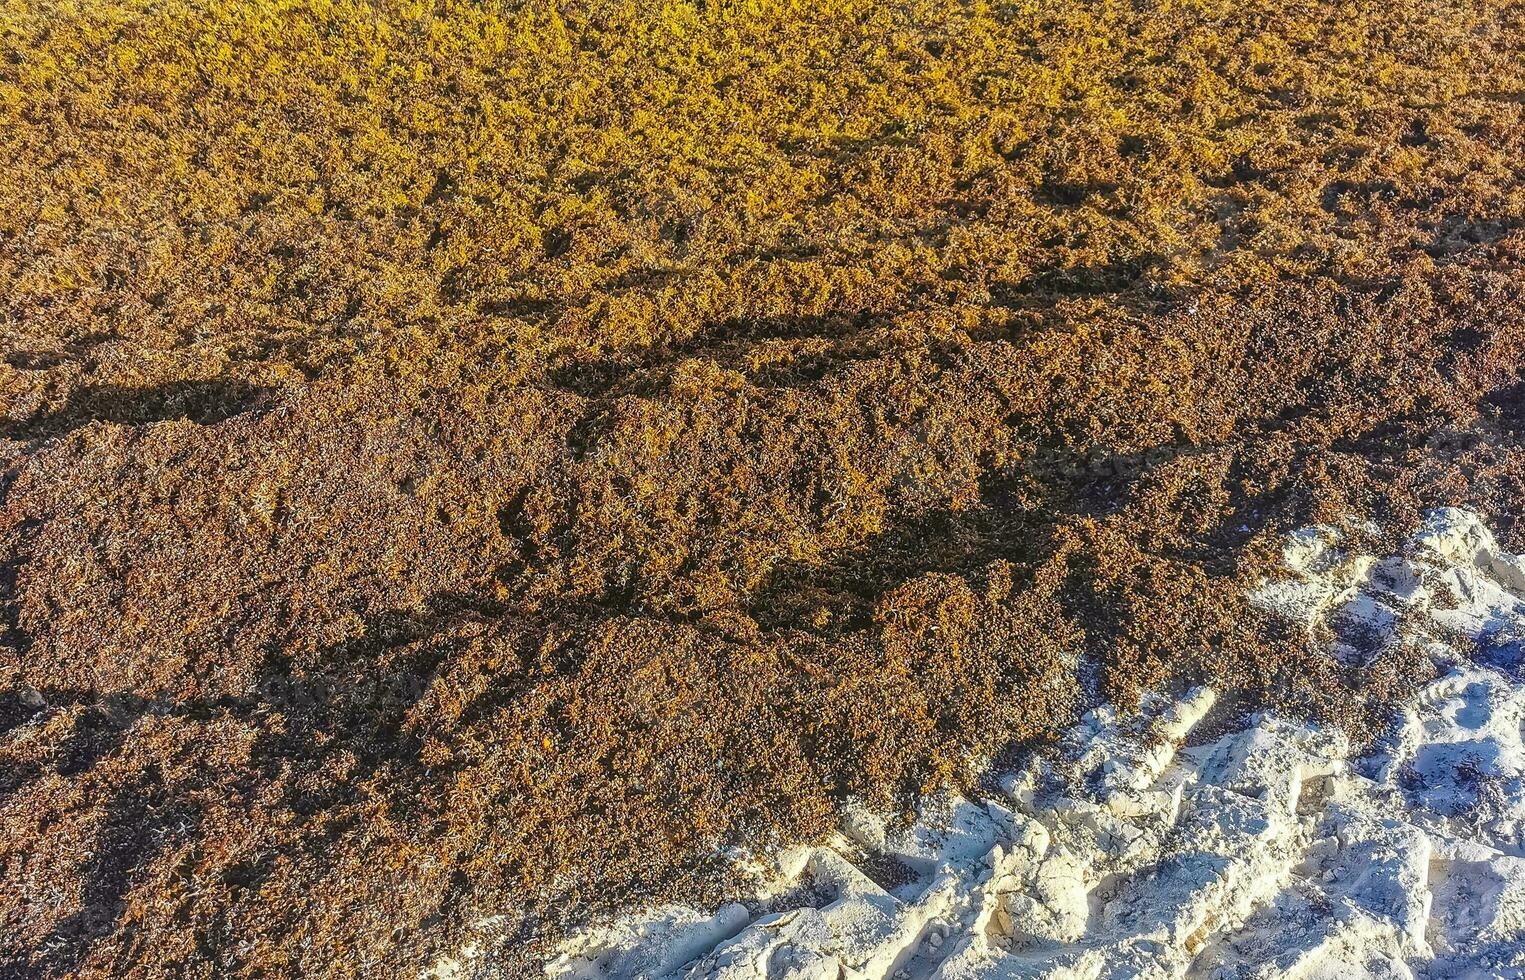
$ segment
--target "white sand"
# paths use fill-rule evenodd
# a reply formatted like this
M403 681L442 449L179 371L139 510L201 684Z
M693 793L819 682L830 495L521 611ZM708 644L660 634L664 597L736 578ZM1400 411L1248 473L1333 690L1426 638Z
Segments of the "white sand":
M1339 733L1256 716L1246 729L1197 748L1179 748L1214 699L1203 689L1174 704L1150 701L1140 718L1096 710L1071 734L1056 759L1006 777L1002 799L927 798L911 828L892 832L870 812L855 812L834 841L773 856L754 901L712 911L665 907L590 929L567 943L546 969L548 978L854 980L861 978L1305 977L1310 978L1525 977L1525 686L1515 677L1525 638L1525 561L1502 552L1473 514L1437 511L1402 554L1381 559L1343 553L1338 529L1300 531L1287 545L1287 577L1263 585L1254 600L1306 624L1333 655L1359 663L1376 644L1420 643L1441 666L1443 678L1424 690L1388 743L1356 759ZM811 900L781 903L790 888Z

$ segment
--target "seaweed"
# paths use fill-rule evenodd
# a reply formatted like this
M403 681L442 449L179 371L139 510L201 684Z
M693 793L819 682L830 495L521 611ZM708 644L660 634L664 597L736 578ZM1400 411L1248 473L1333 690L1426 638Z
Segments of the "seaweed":
M494 953L510 976L567 923L621 903L726 891L716 847L822 834L849 796L887 806L934 784L978 780L980 761L1045 743L1091 702L1211 681L1235 701L1374 729L1424 669L1394 654L1359 670L1338 664L1243 601L1288 527L1353 514L1401 534L1426 506L1469 504L1509 532L1525 494L1521 414L1525 232L1525 9L1515 2L1061 2L421 3L0 0L0 720L0 971L29 976L404 976L455 946L482 916L500 916Z

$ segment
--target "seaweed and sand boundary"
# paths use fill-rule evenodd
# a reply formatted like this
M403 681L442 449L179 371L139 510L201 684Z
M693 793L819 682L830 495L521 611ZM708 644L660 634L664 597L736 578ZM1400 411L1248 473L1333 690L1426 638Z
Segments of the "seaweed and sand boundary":
M969 765L1054 741L1093 705L1211 685L1224 718L1251 705L1373 736L1432 668L1400 650L1345 665L1244 601L1293 527L1365 517L1399 541L1434 506L1471 506L1516 550L1525 494L1525 6L1501 0L1072 2L413 3L0 0L0 827L0 973L21 977L410 977L490 914L529 951L583 915L672 895L724 897L717 852L729 843L809 840L835 827L844 800L898 801L981 778Z

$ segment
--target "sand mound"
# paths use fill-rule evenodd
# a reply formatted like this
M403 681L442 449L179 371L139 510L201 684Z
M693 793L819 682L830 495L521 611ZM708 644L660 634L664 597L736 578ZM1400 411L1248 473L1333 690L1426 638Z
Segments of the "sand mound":
M1266 583L1253 597L1327 637L1328 655L1353 660L1392 644L1420 645L1443 673L1423 690L1385 741L1358 755L1339 731L1260 715L1215 740L1193 739L1216 699L1202 687L1174 701L1152 697L1132 716L1104 707L1089 714L1053 756L1002 778L999 798L929 797L907 828L859 811L833 841L777 855L752 902L728 905L713 915L671 906L587 931L568 943L545 971L556 980L607 978L815 978L1382 977L1492 977L1525 975L1525 745L1525 684L1516 677L1525 619L1521 557L1503 552L1474 514L1450 508L1434 512L1401 553L1379 560L1342 549L1345 533L1327 526L1294 534L1284 553L1286 577Z

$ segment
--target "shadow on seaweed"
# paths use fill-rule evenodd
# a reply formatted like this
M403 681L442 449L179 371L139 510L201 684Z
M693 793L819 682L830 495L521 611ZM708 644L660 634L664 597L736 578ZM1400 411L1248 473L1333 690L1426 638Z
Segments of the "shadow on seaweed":
M0 424L0 438L24 440L63 435L97 421L131 424L144 424L183 419L207 426L264 407L270 389L234 380L218 380L193 382L184 381L143 388L132 388L116 385L91 386L74 393L60 409L23 422L10 421Z
M687 340L632 349L596 360L568 363L551 369L547 379L553 387L584 397L612 399L627 395L656 395L669 382L672 369L687 359L708 359L725 369L736 370L761 387L798 387L821 379L835 366L885 354L881 347L866 342L876 327L884 325L884 318L866 313L850 317L797 316L762 318L732 318L706 324ZM752 366L747 356L768 341L823 341L831 344L827 350L805 353L797 363L781 357L781 364Z

